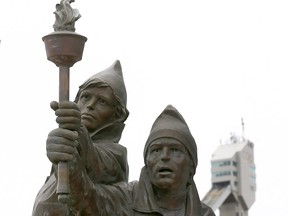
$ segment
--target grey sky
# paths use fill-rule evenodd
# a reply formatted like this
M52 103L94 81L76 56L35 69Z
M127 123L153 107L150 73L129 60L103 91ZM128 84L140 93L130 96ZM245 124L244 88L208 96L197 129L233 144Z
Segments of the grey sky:
M136 1L129 0L85 1L76 1L71 5L79 10L82 16L76 23L76 32L87 37L82 61L75 64L71 69L71 99L74 99L78 86L90 76L109 66L118 58L121 62L128 95L128 108L130 112L122 138L121 143L127 147L130 167L130 180L137 179L143 163L142 150L153 122L167 104L171 104L179 110L186 120L198 145L199 164L195 179L201 197L210 189L210 159L221 140L225 140L231 132L242 134L241 121L243 116L245 124L245 136L255 144L255 157L257 181L256 201L250 211L250 216L267 215L288 215L287 194L286 139L288 116L287 78L288 64L288 2L283 0L203 1L180 0ZM18 0L1 2L0 27L0 77L2 98L2 150L0 154L0 164L2 172L0 183L2 210L6 215L31 215L35 197L50 171L50 163L46 157L45 143L48 132L56 126L54 114L49 105L50 101L58 99L58 68L46 59L44 44L41 38L53 31L55 4L61 2L48 0L39 1L33 0L23 1Z

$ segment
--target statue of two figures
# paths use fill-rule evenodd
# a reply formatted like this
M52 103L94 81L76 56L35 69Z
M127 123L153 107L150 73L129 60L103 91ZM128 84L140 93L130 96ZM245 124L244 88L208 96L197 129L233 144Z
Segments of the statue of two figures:
M51 164L51 172L46 181L38 193L34 205L32 216L62 216L67 215L120 216L144 215L211 216L215 215L211 208L200 201L194 179L194 175L198 164L197 145L184 118L176 108L168 104L155 120L143 149L143 159L145 164L141 170L140 179L128 182L129 170L126 147L119 143L129 114L127 107L127 94L120 61L116 60L111 66L91 76L81 85L73 101L67 100L52 101L50 105L56 116L56 121L59 126L48 133L46 144L47 157ZM55 32L68 31L75 31L75 23L80 17L78 10L72 9L70 5L72 1L62 0L60 4L56 5L56 21L53 27ZM69 194L65 203L59 201L57 194L57 185L60 177L57 171L60 163L65 163L69 172L67 178Z

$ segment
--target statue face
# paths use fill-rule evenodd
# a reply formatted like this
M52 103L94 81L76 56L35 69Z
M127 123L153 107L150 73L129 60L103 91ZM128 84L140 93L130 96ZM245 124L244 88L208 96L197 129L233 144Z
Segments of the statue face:
M86 126L87 130L91 133L109 123L113 122L116 109L116 99L111 88L109 87L99 87L93 86L87 88L80 93L79 99L77 103L80 109L82 123Z
M172 193L176 193L181 191L185 189L187 185L188 181L192 174L192 162L186 149L184 145L177 140L170 138L161 138L152 142L149 147L146 158L146 165L148 169L148 174L150 178L152 184L157 188L163 190L167 190Z

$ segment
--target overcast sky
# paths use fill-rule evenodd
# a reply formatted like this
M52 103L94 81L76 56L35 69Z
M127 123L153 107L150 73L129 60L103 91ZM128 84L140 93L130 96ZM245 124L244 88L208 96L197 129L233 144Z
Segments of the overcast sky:
M168 104L173 104L185 118L198 145L199 164L195 178L201 198L207 193L211 186L210 162L212 154L220 144L220 140L226 140L231 132L242 135L241 118L245 119L244 136L255 144L255 158L257 181L256 201L249 211L249 216L270 215L288 215L287 182L287 163L288 81L288 1L274 0L210 0L197 1L187 0L142 0L125 0L85 1L76 0L71 6L79 10L82 16L76 23L76 32L87 37L82 61L75 64L71 69L71 100L73 100L80 84L93 74L110 66L116 59L120 60L128 94L128 108L130 112L122 138L121 143L127 147L130 167L130 180L138 179L140 170L143 165L142 151L152 125L155 119ZM50 163L46 157L45 144L49 131L57 127L53 111L49 107L50 100L58 100L58 68L46 59L45 49L42 37L53 31L55 5L61 1L42 0L8 1L2 0L0 18L0 83L2 104L1 108L1 142L0 161L1 171L0 194L1 212L5 215L31 215L35 197L50 171Z

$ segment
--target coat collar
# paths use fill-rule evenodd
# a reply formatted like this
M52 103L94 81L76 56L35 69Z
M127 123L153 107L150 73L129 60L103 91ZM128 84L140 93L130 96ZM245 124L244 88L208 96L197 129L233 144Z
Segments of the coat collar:
M121 122L117 122L110 125L108 125L101 129L93 133L91 137L92 141L95 142L106 140L107 141L112 141L113 143L117 143L120 141L123 130L124 130L125 124Z

